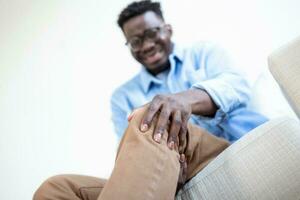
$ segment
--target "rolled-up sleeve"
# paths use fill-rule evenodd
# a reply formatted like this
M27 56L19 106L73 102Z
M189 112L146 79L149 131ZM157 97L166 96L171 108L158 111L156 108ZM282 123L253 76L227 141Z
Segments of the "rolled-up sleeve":
M199 116L203 120L214 120L215 124L219 123L226 115L228 113L238 107L245 106L249 99L249 86L246 80L242 75L239 69L236 68L228 53L220 47L215 46L204 54L204 62L203 66L199 70L205 70L205 79L197 82L192 85L193 88L197 88L206 91L210 96L218 108L214 118L211 118Z

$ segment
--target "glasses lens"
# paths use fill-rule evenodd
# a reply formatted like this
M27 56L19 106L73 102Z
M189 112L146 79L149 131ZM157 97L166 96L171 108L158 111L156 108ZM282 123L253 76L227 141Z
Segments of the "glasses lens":
M141 46L142 42L140 38L132 38L129 42L130 47L135 50L135 49L139 49Z
M143 37L135 37L129 40L127 43L132 50L139 50L142 46L144 40L150 41L154 41L159 38L160 31L162 27L154 27L156 28L147 29L144 33Z
M154 27L156 28L149 29L145 31L144 35L145 39L151 39L149 40L153 39L152 40L157 38L158 37L158 33L160 29L159 27Z

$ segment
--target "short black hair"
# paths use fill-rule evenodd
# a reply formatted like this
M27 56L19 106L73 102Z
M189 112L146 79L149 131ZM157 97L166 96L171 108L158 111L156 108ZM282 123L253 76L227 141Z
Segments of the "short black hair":
M150 0L143 0L141 1L137 1L130 3L127 7L123 9L119 15L117 22L120 28L123 30L123 26L125 22L126 22L130 19L136 16L143 14L148 11L152 11L163 20L164 20L163 15L161 8L161 6L159 2L153 2Z

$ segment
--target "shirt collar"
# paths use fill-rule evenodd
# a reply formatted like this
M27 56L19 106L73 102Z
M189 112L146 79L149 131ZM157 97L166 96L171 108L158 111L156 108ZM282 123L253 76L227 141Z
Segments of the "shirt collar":
M151 83L163 84L162 83L162 81L158 79L150 73L148 72L144 66L143 65L140 74L141 81L140 82L145 93L147 93L150 87ZM172 52L169 56L170 64L171 62L171 67L170 72L174 71L176 66L177 65L172 64L171 59L173 59L176 61L182 62L183 58L183 49L182 49L177 45L173 44L173 48Z
M170 55L170 59L171 57L176 59L181 62L183 61L184 52L182 48L178 45L174 44L173 46L173 50L171 54Z
M155 77L146 70L145 67L142 66L142 68L140 74L140 80L141 78L140 82L143 89L145 93L147 93L150 86L152 82L153 82L157 81Z

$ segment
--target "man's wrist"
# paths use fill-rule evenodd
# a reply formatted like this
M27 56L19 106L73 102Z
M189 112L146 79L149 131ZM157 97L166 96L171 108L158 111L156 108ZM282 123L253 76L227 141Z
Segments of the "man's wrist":
M181 93L181 95L189 106L191 107L191 110L192 114L210 116L215 114L217 110L217 106L216 105L213 101L212 99L206 91L199 89L193 88Z

